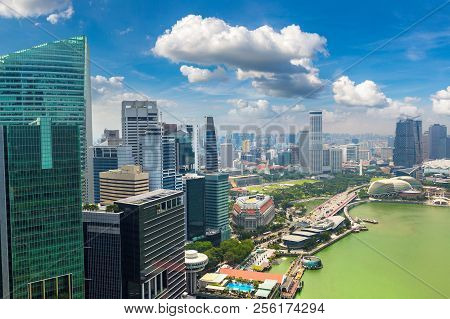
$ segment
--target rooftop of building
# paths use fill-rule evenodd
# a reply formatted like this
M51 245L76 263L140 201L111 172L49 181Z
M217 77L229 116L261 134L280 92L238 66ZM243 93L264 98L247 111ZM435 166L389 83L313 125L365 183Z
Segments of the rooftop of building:
M299 242L297 243L309 240L311 238L295 235L285 235L287 236L283 236L282 239L284 241Z
M254 280L258 281L273 280L280 284L282 283L284 279L284 275L281 274L267 273L253 271L241 270L229 268L220 268L218 273L222 274L227 275L231 277L244 279L247 280Z
M437 159L439 160L434 160L425 162L423 165L424 168L429 169L450 169L450 159Z
M272 199L270 196L261 194L256 194L258 195L246 196L238 197L236 200L236 204L237 204L243 209L259 209L265 204Z
M206 273L206 274L198 280L209 283L219 284L223 282L227 277L228 276L227 274L213 273Z
M139 165L125 165L121 167L120 168L103 172L100 172L100 178L108 178L126 180L148 179L149 177L149 173L145 172L144 173Z
M195 250L188 250L186 251L185 252L185 263L187 264L191 264L208 263L208 256Z
M116 203L127 204L135 205L139 205L158 200L175 195L182 195L183 193L182 191L170 190L162 189L158 189L153 191L143 194L130 197L116 201Z

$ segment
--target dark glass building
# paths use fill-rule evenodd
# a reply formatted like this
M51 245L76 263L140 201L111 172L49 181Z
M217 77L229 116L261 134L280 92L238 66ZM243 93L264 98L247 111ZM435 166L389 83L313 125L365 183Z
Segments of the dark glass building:
M194 241L204 238L206 229L205 226L205 177L194 174L188 174L183 177L183 185L185 200L186 224L186 232L187 240Z
M231 233L229 215L229 206L228 202L229 196L229 189L230 187L228 179L228 174L220 173L205 174L205 224L207 233L214 233L220 230L221 237L221 241L229 239L231 237Z
M121 226L122 212L90 211L83 211L83 223L85 263L85 297L88 299L118 299L122 298L122 251Z
M186 288L184 256L185 224L184 215L183 192L179 191L160 189L144 194L117 201L116 203L123 216L121 220L122 260L122 298L152 299L167 298L179 298Z
M422 140L422 121L409 119L397 121L393 157L395 166L401 166L409 168L422 163L423 159Z
M207 172L218 172L218 151L216 134L213 117L207 117L206 119L205 146L206 165L205 168Z
M447 128L445 125L434 124L429 127L428 143L429 151L429 159L446 159L446 150Z
M0 234L1 256L1 292L3 298L44 298L48 299L84 298L84 276L81 186L80 139L79 127L75 125L52 125L50 118L43 118L27 125L18 125L0 126Z

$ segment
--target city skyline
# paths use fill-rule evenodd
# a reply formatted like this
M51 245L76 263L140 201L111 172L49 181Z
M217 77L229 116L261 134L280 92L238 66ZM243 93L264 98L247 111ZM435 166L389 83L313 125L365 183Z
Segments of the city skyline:
M120 105L123 100L142 100L143 96L157 100L167 122L185 121L194 124L201 124L204 115L213 115L217 126L233 123L240 124L248 117L257 125L269 123L292 123L299 129L307 124L307 111L319 109L323 111L328 133L376 133L393 135L397 118L403 115L413 116L421 115L425 127L437 123L449 126L448 51L449 30L441 27L449 7L433 12L433 19L427 19L410 29L407 28L440 5L438 1L414 4L400 17L394 4L365 8L354 2L345 3L339 12L351 8L361 14L350 23L334 28L341 18L333 16L323 24L327 11L337 9L330 5L322 13L316 4L290 4L284 8L275 3L268 3L251 12L251 19L226 8L221 2L208 6L180 4L162 17L158 13L171 3L154 5L141 3L133 8L127 8L115 1L85 4L68 1L55 1L41 9L25 5L16 9L8 0L0 6L0 32L18 32L28 34L24 37L9 39L0 54L6 54L55 39L85 34L89 39L91 51L91 76L93 99L94 139L98 139L104 128L120 129ZM182 42L189 30L198 35L188 39L194 43L200 39L212 44L218 36L218 29L225 38L235 34L251 40L244 43L223 41L220 53L213 45L201 55L195 47L186 47ZM138 6L152 19L137 19L127 24L109 18L125 12L131 16ZM253 2L246 1L233 7L238 12L249 12ZM246 60L245 56L251 52L263 65ZM406 32L381 49L375 49L403 31ZM266 40L272 51L261 48ZM352 65L367 54L371 55L356 65ZM376 21L372 14L373 10L378 13ZM371 24L375 25L376 32L372 32ZM359 29L352 26L357 22Z

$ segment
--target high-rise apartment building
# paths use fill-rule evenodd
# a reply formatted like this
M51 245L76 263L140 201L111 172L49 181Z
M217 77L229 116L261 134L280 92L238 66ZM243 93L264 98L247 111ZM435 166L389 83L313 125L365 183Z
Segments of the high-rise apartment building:
M84 298L83 247L81 184L80 127L76 125L52 125L50 118L43 118L27 125L16 125L0 126L0 243L1 251L0 292L3 298L19 299L23 298L42 299Z
M407 168L411 168L417 164L421 164L423 160L422 139L422 121L409 119L397 121L393 157L395 166L403 166Z
M179 298L186 288L185 268L184 257L185 229L183 191L165 190L157 190L148 193L128 198L115 202L121 212L123 210L124 217L121 222L123 255L122 264L122 298L145 299Z
M309 140L309 173L314 175L315 174L321 174L323 171L323 148L322 125L322 111L310 111L309 114L310 121Z
M216 133L213 117L208 116L206 119L205 142L205 168L207 172L218 172L218 153Z
M186 236L187 240L194 241L203 238L206 230L205 221L205 177L194 174L186 174L183 178L184 201L185 205L186 221Z
M149 173L142 171L139 165L126 165L118 169L98 173L100 176L100 203L103 205L107 205L111 204L115 201L125 198L149 192L149 187L148 183L149 179Z
M433 160L436 159L442 159L446 158L446 148L447 130L447 126L438 124L434 124L429 127L429 140L428 144L429 148L429 159Z
M62 40L46 43L5 55L0 56L0 107L0 125L19 124L25 125L39 118L50 118L53 124L78 125L80 132L80 155L81 159L82 187L85 201L93 201L92 169L88 157L88 150L92 143L92 119L89 62L89 50L86 37L80 36Z
M205 174L205 224L207 231L219 231L221 235L221 241L229 239L231 235L231 231L229 223L229 208L228 204L229 192L229 187L228 174L220 173Z
M222 143L221 146L220 156L221 160L221 167L224 168L232 168L233 166L233 147L231 143Z
M139 146L140 136L146 133L148 126L160 124L160 115L158 110L156 101L122 101L122 132L124 144L131 146L133 158L135 159L135 164L142 164L139 161Z

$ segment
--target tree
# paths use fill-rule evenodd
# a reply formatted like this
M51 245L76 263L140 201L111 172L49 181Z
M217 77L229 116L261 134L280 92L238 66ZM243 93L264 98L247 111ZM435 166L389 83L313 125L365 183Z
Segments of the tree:
M212 248L213 248L213 246L211 242L207 241L195 241L197 242L190 243L185 246L185 249L188 250L195 250L201 253L202 253Z
M116 213L120 211L119 207L117 206L119 205L113 204L109 205L107 205L105 209L106 212L116 212Z

